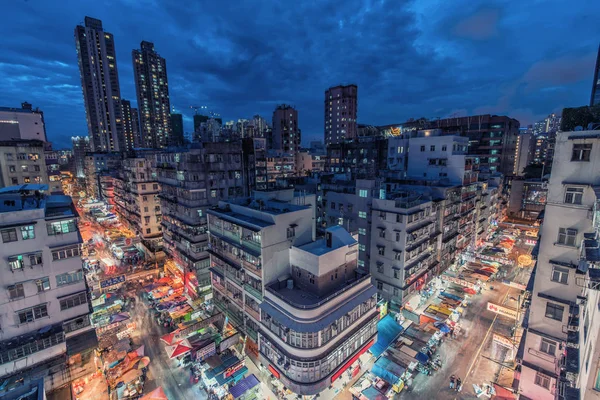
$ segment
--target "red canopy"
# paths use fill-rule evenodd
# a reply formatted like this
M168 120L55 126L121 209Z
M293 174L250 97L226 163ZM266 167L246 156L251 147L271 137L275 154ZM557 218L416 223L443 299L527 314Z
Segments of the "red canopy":
M174 331L161 337L161 340L165 342L168 345L172 345L174 344L174 340L175 334L179 331L177 330Z
M187 340L183 340L175 345L167 347L167 353L171 359L175 358L182 355L186 354L192 350L191 346Z
M159 386L158 388L140 398L140 400L169 400L165 393L163 389Z

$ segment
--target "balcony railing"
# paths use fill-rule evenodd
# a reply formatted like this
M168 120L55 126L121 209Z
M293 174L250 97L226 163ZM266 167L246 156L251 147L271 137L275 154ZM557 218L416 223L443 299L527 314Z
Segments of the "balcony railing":
M296 303L290 300L275 290L269 287L266 288L267 291L280 299L296 308L301 309L312 309L317 308L324 304L343 293L347 291L352 289L366 280L370 280L372 276L368 275L350 283L328 296L315 303L309 305Z
M245 283L244 286L245 290L252 295L257 299L261 301L263 300L263 296L261 291L257 289L250 285L251 284Z

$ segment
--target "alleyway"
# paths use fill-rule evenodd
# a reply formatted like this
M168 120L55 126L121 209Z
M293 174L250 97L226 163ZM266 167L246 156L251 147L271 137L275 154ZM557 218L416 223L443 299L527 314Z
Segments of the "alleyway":
M145 385L146 394L161 385L169 399L194 400L203 400L207 399L206 392L200 388L199 384L192 385L190 381L190 370L177 366L177 362L168 358L164 348L165 346L160 337L168 332L160 327L152 317L147 305L139 298L134 307L131 308L131 316L135 321L138 328L136 335L132 336L134 343L134 347L144 344L145 348L145 354L150 357L151 361L148 373L148 379Z

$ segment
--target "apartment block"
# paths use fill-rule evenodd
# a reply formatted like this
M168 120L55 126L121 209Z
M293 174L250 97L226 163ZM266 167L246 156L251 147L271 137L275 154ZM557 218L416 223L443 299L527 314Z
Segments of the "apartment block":
M372 228L371 217L371 206L374 198L380 198L379 182L375 180L365 180L361 179L354 181L333 175L322 175L320 181L317 185L317 230L322 236L327 228L335 226L342 226L349 232L358 234L358 247L359 251L358 262L358 267L368 272L370 264L370 240Z
M107 185L113 185L112 179L121 167L122 158L122 154L117 152L97 152L95 153L86 153L84 160L84 168L86 187L88 197L99 199L104 198L102 188L104 187L106 192ZM112 178L105 178L107 176Z
M99 152L118 151L125 151L125 142L120 90L114 36L103 29L102 21L97 19L86 16L84 24L76 26L74 33L82 88L87 120L91 151Z
M21 108L5 107L0 107L0 140L4 141L16 139L47 141L43 112L36 108L34 110L31 104L23 102Z
M181 277L185 281L189 296L194 297L203 296L210 291L210 287L207 220L206 213L208 209L223 201L244 195L244 183L242 177L242 148L240 142L217 143L194 144L191 148L179 151L162 152L156 155L157 180L161 188L160 198L161 204L163 239L165 251L171 255L174 261L167 265L171 274Z
M47 185L28 184L0 189L0 233L3 244L0 248L1 257L5 264L0 273L3 285L0 291L2 334L0 357L0 375L1 379L30 381L40 378L45 380L45 387L48 391L62 386L77 378L78 367L89 359L90 353L97 343L96 336L89 319L90 308L80 253L81 237L77 227L78 217L70 197L61 195L46 195Z
M154 151L137 151L135 156L124 159L121 168L114 178L114 187L115 209L129 225L137 233L145 243L152 242L156 244L162 242L162 219L160 198L161 186L158 180L156 169L156 156Z
M345 174L351 179L372 179L378 176L379 171L385 170L387 166L387 162L388 144L386 139L379 139L363 142L356 141L348 142L341 142L333 144L327 146L327 154L324 171L328 173L339 174Z
M0 141L0 187L5 187L24 184L50 184L45 157L45 143L38 140L18 140Z
M324 108L325 121L324 132L324 141L327 146L347 141L352 141L356 139L358 135L357 117L358 99L358 89L356 85L341 85L332 87L325 91Z
M292 106L283 104L277 107L273 114L272 125L272 129L268 145L269 149L275 150L282 153L289 154L294 154L300 150L301 136L301 132L298 125L298 111Z
M255 198L233 203L220 203L218 207L208 211L212 278L216 306L247 334L247 353L258 361L288 388L299 395L315 395L332 384L352 364L353 360L376 341L378 314L376 307L376 291L370 282L370 276L359 271L357 265L357 240L339 225L327 230L324 238L316 240L311 201L305 196L295 196L291 189L286 191L255 192Z
M531 294L531 303L523 321L524 332L517 355L519 364L515 374L516 384L522 399L598 399L600 349L598 345L600 320L599 264L600 256L598 249L600 213L600 178L597 172L600 167L600 131L558 132L551 176L548 187L548 196L543 223L540 230L539 249Z

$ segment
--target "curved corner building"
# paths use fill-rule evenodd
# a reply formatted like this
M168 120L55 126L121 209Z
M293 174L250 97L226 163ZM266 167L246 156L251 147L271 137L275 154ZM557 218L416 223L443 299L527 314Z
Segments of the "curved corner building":
M348 369L376 340L379 315L376 309L376 290L371 283L370 275L361 274L357 269L358 242L341 225L327 229L325 238L314 240L314 209L307 205L309 196L296 197L291 193L272 192L255 192L255 198L242 204L223 203L209 212L211 272L215 304L246 332L250 341L257 340L257 350L253 357L251 345L247 354L295 393L302 395L314 395L326 389Z

